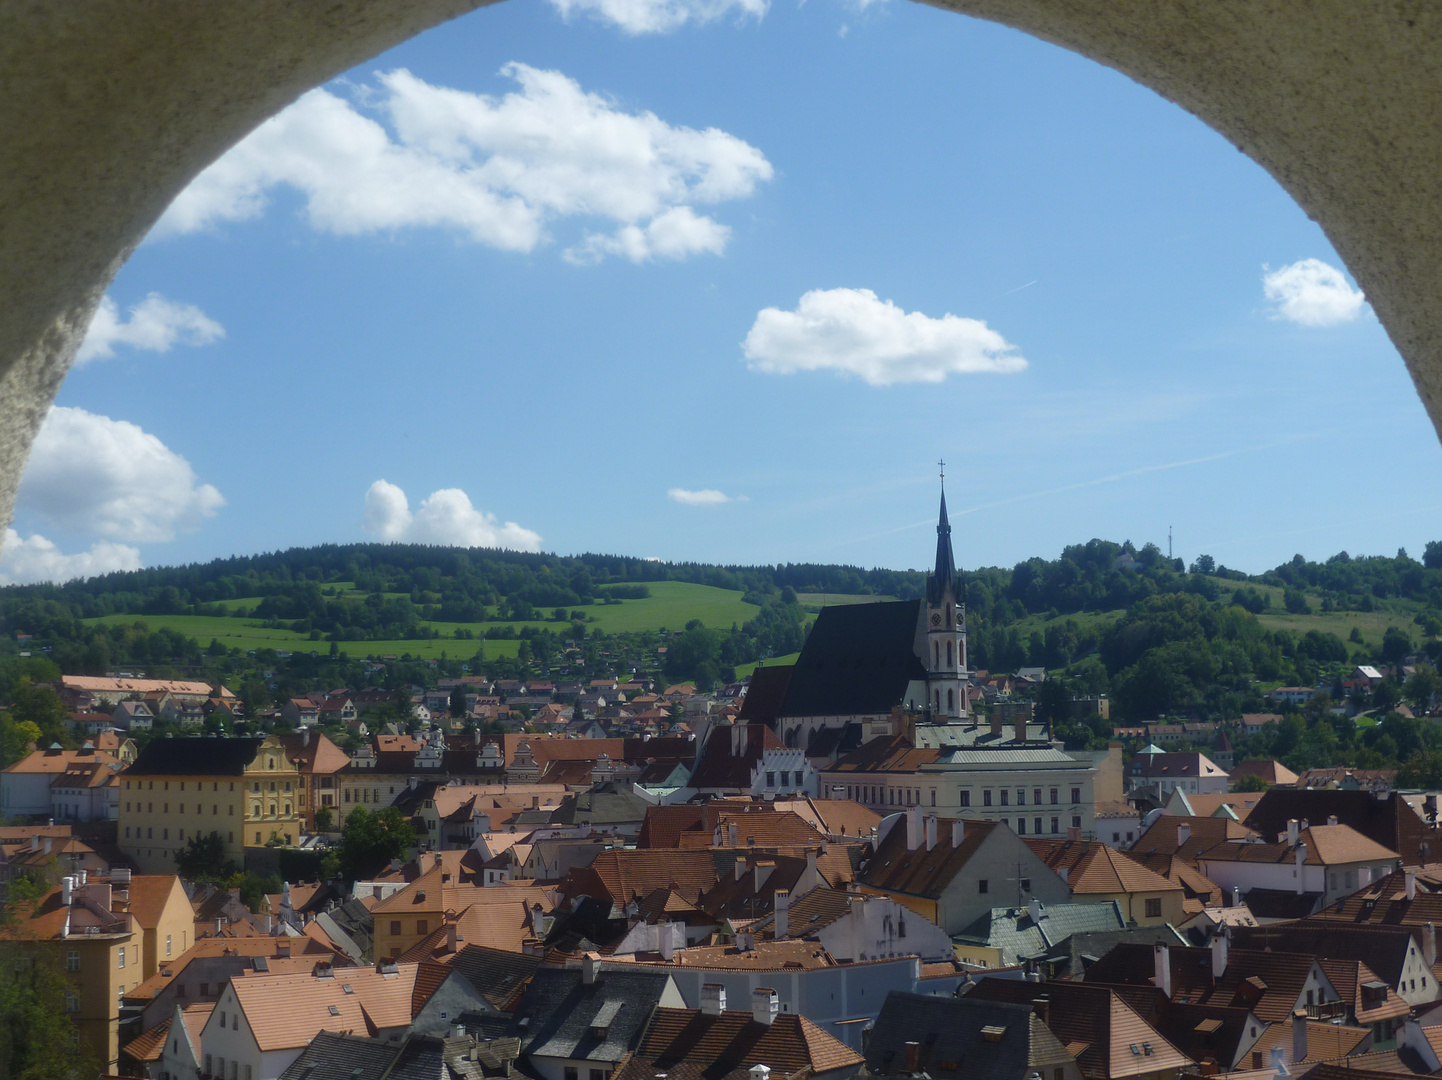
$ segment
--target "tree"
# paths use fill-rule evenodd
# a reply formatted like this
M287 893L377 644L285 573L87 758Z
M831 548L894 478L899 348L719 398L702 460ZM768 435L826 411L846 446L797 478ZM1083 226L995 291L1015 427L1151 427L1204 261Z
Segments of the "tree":
M1284 592L1284 604L1287 611L1292 614L1306 614L1310 609L1305 593L1299 588L1287 588Z
M1210 575L1214 573L1216 568L1215 561L1211 555L1200 555L1191 565L1188 573L1206 575Z
M449 710L452 718L464 718L467 713L467 686L463 683L458 683L453 689L449 697Z
M1048 724L1049 729L1054 731L1067 724L1069 717L1071 694L1065 680L1051 676L1038 687L1035 706L1036 719L1040 722Z
M314 818L316 830L320 832L325 832L329 831L333 823L334 814L331 808L327 806L323 806L315 810Z
M207 834L194 836L176 856L177 873L182 877L196 882L221 881L237 873L234 863L225 859L225 841L219 832L213 831Z
M95 1075L100 1068L90 1049L82 1043L71 1013L66 1009L67 999L75 991L62 970L60 957L54 950L20 939L0 940L0 1076L12 1080L66 1080Z
M374 814L363 806L354 809L348 814L343 829L338 855L342 872L350 878L379 869L391 860L400 857L416 844L415 831L398 808L388 807Z
M1428 541L1424 547L1423 564L1427 569L1442 569L1442 542L1436 541Z
M34 722L13 720L8 714L0 714L0 769L20 761L29 752L32 745L38 745L41 738L40 728Z
M1231 784L1230 790L1235 793L1254 792L1265 792L1271 787L1262 777L1254 773L1249 773L1240 777Z
M33 724L40 731L37 745L46 746L53 742L67 743L71 741L66 723L70 714L52 687L34 684L27 675L20 679L11 690L10 701L10 716L15 722Z
M1389 626L1384 633L1381 654L1382 660L1387 663L1397 663L1412 651L1412 643L1410 637L1405 630L1395 626Z
M1403 697L1419 712L1427 711L1439 689L1439 680L1436 672L1430 668L1420 666L1403 686Z

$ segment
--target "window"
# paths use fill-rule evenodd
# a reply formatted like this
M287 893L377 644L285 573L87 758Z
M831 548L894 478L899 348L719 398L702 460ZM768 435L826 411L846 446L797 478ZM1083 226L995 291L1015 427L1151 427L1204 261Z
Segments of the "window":
M992 793L990 789L985 789L983 792L983 805L988 807L992 805Z
M199 992L202 997L208 996L209 992L209 984L205 982L201 982Z
M130 838L130 826L125 826L125 836L127 839Z
M226 1067L226 1060L222 1057L217 1057L218 1071L216 1075L221 1080L225 1077Z
M118 969L124 969L126 965L126 947L122 945L118 949L117 955L118 957Z
M960 792L960 796L959 805L963 807L970 807L970 792L965 790Z
M776 779L774 771L768 771L766 774L766 786L773 788L776 786Z
M1059 801L1059 790L1055 788L1051 788L1049 793L1051 805L1058 805Z
M1071 802L1078 805L1081 801L1081 790L1078 786L1071 788Z
M424 935L428 933L428 920L420 919L416 923L416 932L419 934Z
M1073 815L1071 822L1071 826L1074 828L1080 828L1082 823L1081 815Z
M226 1026L226 1013L222 1010L219 1014L219 1022L222 1029Z
M252 1066L249 1064L245 1064L244 1071L245 1080L253 1080L252 1073Z
M172 946L172 935L166 935L165 948L165 952L167 957L171 956Z
M1051 829L1050 830L1052 834L1057 834L1060 832L1059 823L1060 818L1053 816L1050 820Z
M578 1080L578 1071L577 1067L571 1066L565 1066L563 1070L564 1076L564 1080Z
M987 879L978 879L978 894L987 894L989 891L989 884Z
M390 924L390 933L393 935L401 935L401 922L398 920L392 920Z
M1022 891L1027 892L1031 891L1031 878L1021 878L1019 883Z
M231 1022L231 1026L232 1030L238 1030L238 1023L239 1013L232 1013Z
M66 958L66 970L69 972L78 972L80 969L80 960L78 950L68 950Z
M604 1070L593 1068L589 1070L589 1080L604 1080Z
M258 846L262 843L261 834L259 830L255 834L255 842Z
M1160 898L1149 898L1145 900L1145 916L1149 918L1160 918L1162 915L1162 903Z
M937 806L937 793L935 789L930 789L930 804L933 808Z
M1026 836L1026 820L1023 818L1019 818L1017 824L1017 834L1020 836Z
M1034 789L1033 796L1033 805L1039 805L1042 803L1042 789Z
M1039 817L1033 818L1033 833L1037 835L1041 834L1042 831L1043 819Z
M1003 789L1000 793L1000 805L1005 806L1009 805L1009 792Z
M168 828L163 828L163 839L168 840Z
M205 1060L205 1073L209 1075L213 1073L213 1062L212 1055L206 1053Z
M79 1010L79 1000L77 995L68 991L65 995L65 1011L68 1013L77 1013Z

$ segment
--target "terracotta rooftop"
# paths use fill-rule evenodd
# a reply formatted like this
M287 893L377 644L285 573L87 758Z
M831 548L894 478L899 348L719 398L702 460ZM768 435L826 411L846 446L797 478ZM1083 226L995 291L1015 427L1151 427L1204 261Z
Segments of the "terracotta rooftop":
M381 974L372 968L337 969L332 977L323 978L310 974L258 976L235 980L230 984L262 1053L305 1046L320 1030L372 1034L378 1029L407 1026L413 1017L413 1000L419 965L397 964L396 974Z
M20 760L0 771L12 774L61 774L79 765L92 762L101 762L119 764L118 759L107 751L94 750L37 749Z
M673 888L686 897L695 897L710 889L718 880L714 861L709 850L684 851L639 849L602 851L590 867L570 869L557 890L569 899L586 894L594 899L607 899L623 905L634 897L643 897L660 887Z
M898 822L887 834L868 863L862 876L863 883L877 889L899 891L932 898L938 898L957 874L961 873L971 858L999 824L994 822L967 819L964 823L964 833L960 846L952 848L952 819L939 819L938 824L938 841L935 849L928 851L924 844L909 852L906 847L907 833L905 821Z
M1104 894L1181 891L1182 886L1152 871L1126 854L1098 841L1061 841L1025 839L1027 846L1053 871L1067 870L1067 885L1073 894Z
M750 1011L728 1011L712 1016L695 1009L659 1008L656 1013L629 1071L624 1068L618 1080L634 1075L634 1080L650 1080L658 1069L670 1077L678 1064L697 1066L704 1080L718 1080L735 1070L763 1064L790 1077L805 1070L815 1074L860 1067L864 1058L799 1014L781 1012L769 1026L756 1021Z

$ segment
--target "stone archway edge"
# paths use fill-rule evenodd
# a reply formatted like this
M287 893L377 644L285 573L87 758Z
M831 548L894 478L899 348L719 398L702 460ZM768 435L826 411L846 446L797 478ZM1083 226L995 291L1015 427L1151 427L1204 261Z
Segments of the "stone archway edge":
M482 0L213 0L89 0L82 4L0 0L0 342L0 521L8 525L31 442L68 369L100 298L125 260L171 201L197 174L262 122L309 89L427 29L482 5ZM1267 169L1321 226L1362 288L1404 359L1435 427L1442 431L1442 129L1442 4L1341 0L943 0L934 6L1003 23L1114 67L1195 114Z

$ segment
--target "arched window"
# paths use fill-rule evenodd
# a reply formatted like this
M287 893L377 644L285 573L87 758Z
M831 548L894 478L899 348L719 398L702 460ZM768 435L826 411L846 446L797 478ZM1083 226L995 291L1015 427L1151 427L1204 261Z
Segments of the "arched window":
M948 640L946 649L947 653L946 661L948 668L953 667L953 643Z
M955 707L955 691L951 689L948 689L947 694L947 705L948 711L954 711Z
M936 689L935 704L938 711L939 711L941 706L940 697L940 689Z
M940 666L940 652L939 654L940 647L939 642L934 642L934 668Z

